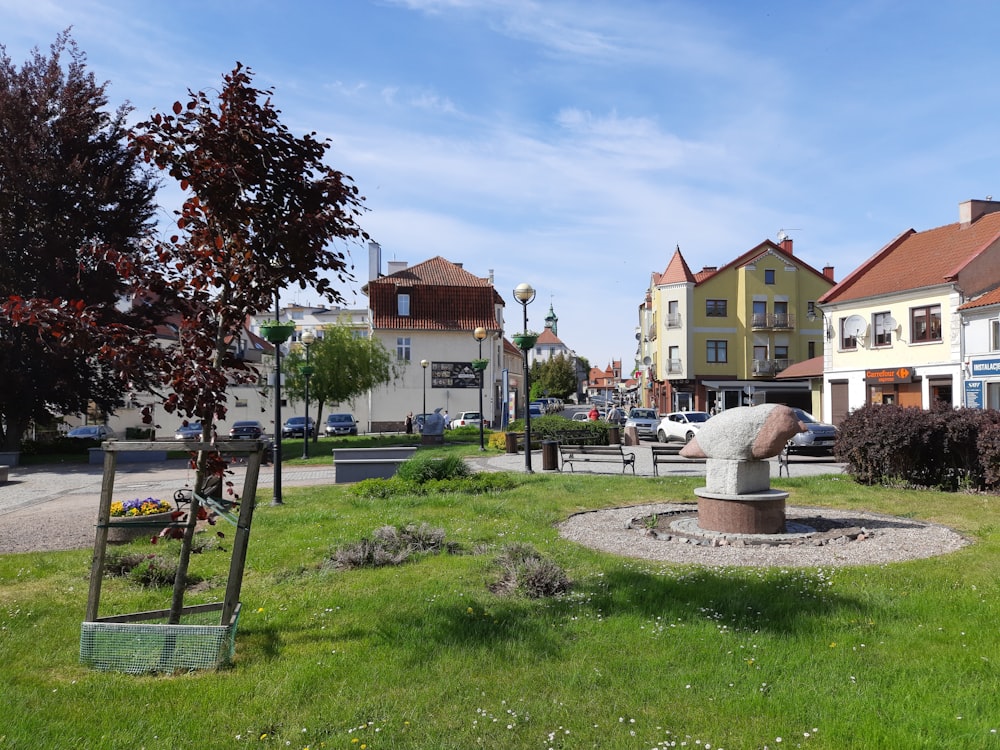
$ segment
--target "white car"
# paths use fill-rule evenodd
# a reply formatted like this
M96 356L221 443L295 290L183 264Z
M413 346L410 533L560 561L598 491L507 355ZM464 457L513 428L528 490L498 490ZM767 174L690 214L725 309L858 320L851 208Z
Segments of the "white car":
M708 412L700 411L681 411L669 413L660 420L656 430L657 440L662 443L678 441L685 443L689 442L697 433L700 428L711 416Z
M630 427L635 427L639 437L646 437L652 439L657 438L657 430L660 420L656 409L648 408L635 407L630 410L625 422L624 426L626 430Z
M478 427L482 422L482 418L480 412L476 411L466 411L464 412L460 412L455 419L451 420L450 426L452 429L465 426L474 426Z

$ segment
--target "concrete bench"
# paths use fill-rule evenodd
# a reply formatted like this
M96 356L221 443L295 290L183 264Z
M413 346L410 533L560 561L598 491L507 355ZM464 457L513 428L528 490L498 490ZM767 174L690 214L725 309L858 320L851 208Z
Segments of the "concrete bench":
M635 454L631 452L626 453L620 444L614 445L566 445L560 444L559 449L563 469L569 463L571 471L575 471L574 464L578 462L596 462L621 463L623 474L626 467L630 467L635 474Z
M679 445L654 445L650 446L651 450L653 470L653 475L658 477L658 465L671 463L682 464L704 464L706 459L693 459L684 457L678 454L682 447Z
M8 482L9 477L9 466L5 465L0 465L0 483Z
M381 448L333 448L333 461L335 468L335 483L352 483L371 478L389 478L395 475L401 463L411 458L417 450L417 446L393 446Z

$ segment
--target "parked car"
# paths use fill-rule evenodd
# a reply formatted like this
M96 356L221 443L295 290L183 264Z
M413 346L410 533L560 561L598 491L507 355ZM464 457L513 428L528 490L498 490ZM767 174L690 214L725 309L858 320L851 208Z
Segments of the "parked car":
M531 402L528 407L530 416L531 418L535 418L540 417L545 415L544 407L540 404L536 402Z
M669 413L662 418L657 427L657 440L662 443L677 441L687 443L695 436L700 428L711 416L708 412L700 411L681 411Z
M175 433L174 439L179 440L193 440L200 439L202 435L203 429L201 422L194 422L179 427Z
M451 421L451 428L455 428L465 426L474 426L478 427L482 422L482 417L479 411L465 411L458 414L456 418Z
M79 426L70 430L65 437L76 439L82 439L103 440L115 437L115 433L107 427L103 425L89 425L85 426Z
M326 436L345 435L358 435L357 422L351 413L332 413L327 416L325 424L324 431Z
M634 407L629 412L624 425L626 430L631 427L635 427L639 437L646 437L652 439L657 439L657 430L660 420L656 409L648 408Z
M259 421L247 420L241 420L233 423L229 431L229 437L232 439L259 439L265 434L265 430L263 426Z
M584 422L589 421L589 416L587 411L580 411L573 414L572 421L579 421Z
M282 438L295 437L303 437L306 430L306 417L289 417L282 427ZM308 436L311 437L315 434L315 423L311 416L308 420Z
M834 425L822 423L815 419L810 413L798 408L792 408L798 419L807 426L808 432L796 434L788 443L787 448L790 453L832 454L838 434L838 428Z

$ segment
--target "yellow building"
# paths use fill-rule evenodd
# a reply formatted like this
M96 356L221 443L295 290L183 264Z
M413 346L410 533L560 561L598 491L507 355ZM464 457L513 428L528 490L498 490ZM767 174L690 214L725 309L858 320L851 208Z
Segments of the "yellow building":
M791 238L781 237L777 245L768 239L721 268L709 267L693 274L678 247L663 274L654 274L640 313L639 342L640 361L650 360L646 367L648 402L661 412L689 409L714 410L749 404L778 402L813 409L808 382L775 379L783 370L796 363L822 353L823 329L815 303L834 285L832 266L818 271L793 254Z

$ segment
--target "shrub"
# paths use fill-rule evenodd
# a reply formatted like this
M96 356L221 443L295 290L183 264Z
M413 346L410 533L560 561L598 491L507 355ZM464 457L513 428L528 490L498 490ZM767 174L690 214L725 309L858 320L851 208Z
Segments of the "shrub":
M444 456L423 455L419 454L400 464L396 476L404 481L408 480L413 482L422 483L433 480L442 480L469 476L473 472L461 456L451 454Z
M163 556L145 553L125 552L109 552L105 565L105 576L125 578L143 587L150 588L172 586L176 577L178 565L176 560L170 560ZM193 585L203 579L190 574L186 577L186 585Z
M564 593L569 590L571 583L564 571L556 563L537 552L530 544L511 544L504 547L493 561L493 567L499 570L498 577L489 587L492 592L500 595L520 592L531 598L540 598Z
M358 542L342 546L335 550L330 561L333 567L346 570L364 567L378 567L403 564L415 554L438 554L443 551L454 552L457 547L446 542L444 530L422 523L418 525L410 524L403 527L383 526L374 531L371 538L364 538Z

